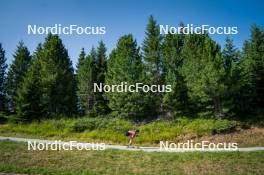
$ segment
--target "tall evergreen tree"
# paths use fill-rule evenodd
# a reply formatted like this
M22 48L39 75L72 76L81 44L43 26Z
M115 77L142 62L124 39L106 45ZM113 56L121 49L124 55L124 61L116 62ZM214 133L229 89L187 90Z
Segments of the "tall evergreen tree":
M247 93L250 97L247 99L251 106L252 111L263 111L264 107L264 53L264 30L259 27L255 25L253 25L251 29L251 36L250 40L245 42L244 49L243 48L244 55L243 66L244 64L245 71L247 75L248 87L248 92Z
M79 98L80 107L83 114L88 114L93 115L94 113L93 109L94 107L95 99L95 95L93 91L93 83L95 83L96 79L96 52L94 48L92 48L89 54L85 58L84 55L85 55L84 51L81 51L79 58L79 60L77 74L78 96Z
M143 48L142 46L144 59L146 74L146 78L145 82L148 84L163 84L164 79L163 78L163 71L162 56L161 47L162 37L160 34L159 27L153 17L154 16L150 16L149 20L145 34L146 34L146 36L143 42ZM162 100L162 94L160 93L149 93L148 95L148 99L149 113L151 110L155 114L162 112L162 108L161 104Z
M136 42L131 34L120 37L118 41L116 48L112 52L108 61L106 79L106 85L117 85L121 83L121 82L125 82L129 85L135 84L142 81L142 62L141 57L139 53L139 48ZM144 107L144 99L141 92L109 92L105 94L105 95L109 101L109 106L113 111L118 113L123 116L132 115L142 114Z
M227 74L230 73L230 72L232 68L232 64L235 63L239 63L240 59L239 58L239 53L237 49L233 44L233 40L229 39L231 38L226 38L225 49L224 47L223 52L224 66Z
M77 107L76 84L74 75L74 71L68 53L63 44L60 38L56 35L49 34L45 40L43 47L43 52L40 59L40 70L42 93L42 100L44 107L44 111L48 116L55 115L53 116L61 115L65 115L70 116L76 113Z
M30 64L31 58L30 53L27 48L24 44L23 42L19 42L17 49L14 55L14 59L9 70L7 78L7 83L8 103L8 107L11 112L15 112L15 104L16 92L19 87L28 68Z
M196 110L204 112L213 112L215 117L221 117L223 113L222 108L222 100L223 94L226 88L223 80L224 74L224 70L223 61L221 55L220 47L206 34L202 35L190 34L187 38L183 50L184 58L183 69L183 74L185 78L187 84L188 90L188 94L192 102L196 105Z
M100 40L99 45L97 49L97 78L98 82L104 82L106 70L107 62L106 49L105 44L101 41Z
M6 91L5 87L6 83L6 72L7 66L6 61L4 48L3 50L2 45L0 42L0 112L2 112L6 110Z
M228 111L229 113L230 114L234 114L236 113L243 108L243 96L241 95L244 88L245 83L243 79L243 77L241 65L241 55L237 49L233 44L233 40L232 40L228 38L226 40L225 47L222 52L222 55L224 63L225 73L224 80L223 80L226 86L226 90L224 94L224 107L227 113Z
M184 35L180 34L174 35L170 33L165 37L165 39L163 44L163 48L164 68L165 80L165 84L173 86L172 87L172 92L168 92L164 94L163 100L164 110L166 110L167 114L168 115L177 114L181 114L187 111L188 101L187 87L183 76L181 72L181 70L183 62L183 58L182 51L184 43Z
M85 60L86 54L84 50L84 48L82 48L80 53L79 56L77 66L76 65L77 70L76 71L78 75L79 68L84 64Z
M96 82L97 84L102 83L104 84L105 82L105 76L107 69L107 62L106 49L105 45L101 40L97 49L97 53L96 70L96 74L97 74L96 78ZM95 98L94 111L98 114L105 114L110 111L109 110L107 103L107 101L104 97L104 93L102 92L96 92L95 94Z
M82 94L80 93L81 85L80 85L82 82L81 74L82 70L81 70L85 63L86 54L84 50L84 48L82 48L80 53L79 56L76 68L76 73L77 89L77 100L78 98L77 105L77 109L79 114L84 115L85 113L84 105L81 99L82 98Z
M41 44L39 44L33 56L33 58L29 67L23 78L23 80L20 87L17 91L16 99L17 119L18 121L23 122L40 119L43 115L43 108L41 99L42 95L41 79L40 72L40 60L42 52L42 48Z

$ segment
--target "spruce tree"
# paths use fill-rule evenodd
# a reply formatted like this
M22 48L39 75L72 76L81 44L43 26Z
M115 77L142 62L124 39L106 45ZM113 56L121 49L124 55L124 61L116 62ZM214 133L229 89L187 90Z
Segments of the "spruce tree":
M97 49L97 80L98 82L102 82L103 83L105 79L106 68L107 64L106 65L107 61L106 50L105 44L101 41L100 40L99 45Z
M19 89L17 90L16 101L17 120L21 122L25 122L33 120L39 120L43 115L43 110L41 98L42 96L42 91L43 87L41 87L40 65L39 59L40 59L42 52L42 48L41 44L39 44L33 56L33 58L29 67L23 78L23 80Z
M223 53L224 65L226 73L229 74L232 68L233 63L239 63L240 59L239 58L239 53L237 49L233 44L233 40L229 39L231 38L226 38L225 48L223 49Z
M6 83L6 72L7 66L6 61L4 48L3 50L2 45L0 42L0 112L2 112L6 110L6 91L5 87Z
M52 116L63 115L70 116L76 113L77 107L76 84L73 67L67 52L60 38L56 35L49 34L45 40L43 47L43 52L40 59L40 70L42 93L42 102L44 106L44 111L47 116Z
M95 101L95 96L93 90L93 84L95 83L96 79L96 52L94 48L92 48L89 54L90 55L84 56L85 54L83 50L81 52L79 58L79 60L77 72L77 79L78 91L77 90L81 112L83 114L95 115L93 110Z
M164 110L166 111L167 115L173 115L182 114L187 111L188 103L188 99L187 88L186 83L182 74L181 71L182 66L183 62L183 57L182 50L184 43L184 35L180 34L174 35L170 33L165 37L164 41L163 46L164 70L165 78L165 84L167 85L171 85L172 87L172 92L168 92L164 94L163 101Z
M219 45L214 42L207 34L201 35L192 34L187 37L183 50L184 60L182 72L185 78L188 89L188 95L191 101L195 106L196 112L205 112L205 114L213 115L218 118L223 115L222 98L224 93L226 89L223 79L225 73Z
M78 96L77 107L78 112L80 115L84 115L85 113L84 105L83 104L81 98L82 94L80 92L81 86L80 84L82 80L81 75L82 70L81 70L84 65L86 56L86 54L84 50L84 48L82 48L80 53L79 56L76 68L76 74L77 90L77 98Z
M79 55L78 62L76 67L76 71L78 75L79 68L84 64L85 60L86 54L84 50L84 48L82 48L80 54Z
M142 46L146 73L145 82L150 85L155 84L163 84L164 79L163 74L163 69L162 58L161 47L162 37L160 34L159 27L153 17L154 16L150 16L149 20L145 34L146 36L143 42L143 48ZM157 115L158 113L162 112L162 108L161 104L162 100L162 94L160 93L148 93L148 99L147 103L149 110L149 112L153 111L153 115Z
M251 29L251 36L250 40L245 42L244 48L243 50L244 54L243 67L244 67L248 84L247 89L247 96L249 97L247 102L250 104L251 112L255 112L254 113L263 111L264 107L264 53L264 30L259 27L255 25L253 25Z
M112 52L108 61L107 66L108 67L106 77L106 85L118 85L122 82L126 83L129 85L133 85L137 83L142 82L142 62L141 57L139 53L139 48L136 42L131 34L120 37L118 41L116 48ZM144 105L144 97L141 92L106 92L105 95L109 101L109 106L111 110L119 114L119 115L127 117L129 115L139 115L143 113Z
M21 40L18 45L14 55L14 59L9 70L7 78L7 83L8 103L8 107L11 112L15 112L15 104L16 92L19 88L25 74L30 64L31 58L30 53L27 48Z
M238 111L242 110L243 103L243 99L242 92L244 88L245 83L244 83L241 65L241 55L238 50L233 44L233 40L229 39L231 38L226 38L226 41L225 46L222 52L222 56L223 58L225 71L224 80L223 80L226 86L226 90L224 94L224 107L227 113L228 111L230 115L232 115L238 113Z
M97 49L97 53L96 70L96 80L95 80L97 84L101 84L99 83L105 84L105 76L107 69L107 62L106 49L105 45L101 40ZM107 101L104 97L104 92L96 92L95 94L95 98L94 111L95 111L97 115L101 114L105 114L110 111L109 110L107 103Z

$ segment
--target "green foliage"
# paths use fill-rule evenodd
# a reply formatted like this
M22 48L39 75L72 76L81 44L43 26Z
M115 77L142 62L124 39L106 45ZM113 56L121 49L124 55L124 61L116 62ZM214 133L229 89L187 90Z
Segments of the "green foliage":
M144 60L146 63L145 67L146 67L147 74L147 78L149 81L149 83L154 83L161 82L162 80L161 76L162 70L161 48L161 44L162 38L160 34L159 27L153 16L150 16L145 34L146 34L146 38L144 39L143 46Z
M6 123L8 120L7 116L3 113L1 111L0 114L0 124Z
M235 121L232 121L224 119L219 120L205 119L195 119L195 120L187 123L184 127L186 133L194 133L198 135L199 136L207 135L222 134L233 132L240 126L240 123Z
M104 84L105 82L105 78L107 70L107 61L106 50L107 50L104 43L101 40L97 49L97 53L96 70L96 82L99 86L100 83ZM97 114L95 115L100 115L107 114L110 110L108 106L108 102L105 98L104 96L104 92L95 92L95 100L94 107L93 111Z
M245 82L243 78L243 74L241 62L241 55L238 50L237 50L233 44L233 40L232 40L228 38L227 37L225 47L222 52L223 62L224 60L225 75L225 79L223 80L227 88L227 89L224 93L224 102L223 104L226 111L227 112L231 115L235 113L239 114L238 110L239 111L243 111L244 110L242 106L242 105L245 101L242 96L245 84Z
M101 40L97 48L92 48L87 56L82 48L79 58L75 75L68 53L60 38L56 35L49 34L46 38L44 43L37 48L32 60L29 52L26 46L20 42L14 55L14 59L6 76L6 64L5 53L0 43L0 113L7 110L14 115L10 120L21 122L50 118L60 116L73 116L77 113L91 117L105 116L120 117L132 117L146 121L155 118L175 119L183 115L205 117L223 118L224 116L241 118L250 114L254 114L252 121L263 120L264 89L263 85L264 69L264 30L256 25L252 26L250 39L246 41L242 53L235 47L231 39L227 38L225 48L221 51L220 46L207 34L168 34L163 37L160 33L158 24L151 15L146 28L145 36L141 50L131 33L120 37L115 48L111 52L108 59L106 46ZM149 85L171 85L172 92L161 93L127 92L94 92L94 83L106 85L119 85L122 81L128 85L143 83ZM73 131L79 132L93 128L94 124L84 124L80 121L74 124ZM216 133L228 130L229 126L222 126L225 128L215 129ZM165 138L170 135L168 131L163 133ZM120 131L126 127L119 128L115 127L116 131ZM129 126L121 122L120 125ZM97 125L105 125L103 119L103 123ZM180 23L180 27L185 26Z
M196 110L204 111L208 110L217 117L221 117L223 115L222 106L222 98L223 94L226 89L225 85L223 81L224 73L224 68L219 45L214 42L207 34L201 35L192 34L187 36L183 49L184 61L182 69L182 72L185 78L188 89L188 94L192 103L196 105Z
M85 114L89 114L93 112L93 108L95 101L95 96L93 90L93 83L95 83L96 79L96 52L94 48L93 47L89 55L85 56L85 53L83 49L81 52L79 58L77 73L77 85L78 89L77 93L79 98L79 107L81 111L81 113Z
M105 75L107 66L107 59L106 52L107 50L104 43L101 41L100 40L99 45L97 49L97 80L98 82L102 82L103 83L105 79Z
M3 50L2 45L0 42L0 112L6 111L7 104L6 99L6 91L5 87L6 83L6 72L7 66L6 61L4 48Z
M16 102L17 120L26 122L24 121L39 120L43 115L43 110L41 98L42 92L41 82L41 78L39 70L40 70L39 58L42 52L42 48L40 44L35 53L31 62L31 64L26 72L20 87L17 91L15 100Z
M172 87L172 92L168 92L164 94L163 100L163 104L164 108L167 113L172 113L171 116L173 113L173 116L186 112L188 104L188 93L187 95L188 90L183 76L181 72L182 65L183 63L183 59L182 50L184 42L184 35L174 35L169 33L165 38L163 43L163 47L162 51L163 51L164 64L165 84L167 85L171 85Z
M146 35L142 46L144 65L144 81L145 83L150 85L155 84L160 85L164 83L163 67L162 50L162 37L160 34L159 27L153 16L150 16L147 26L145 34ZM145 101L147 109L147 112L150 113L155 116L158 116L162 111L161 102L162 104L162 94L160 93L154 93L150 92L144 95L147 97Z
M98 128L99 122L102 120L98 119L92 118L83 117L83 118L76 119L76 122L75 120L70 128L70 131L75 132L82 132L86 130L89 131L91 131Z
M63 114L64 115L70 116L76 113L76 102L77 98L75 93L76 89L76 83L74 77L72 65L67 52L58 36L49 34L43 46L39 45L33 57L34 59L29 63L27 70L24 70L23 75L19 83L19 87L16 91L14 100L15 100L17 116L16 119L22 122L34 120L38 120L42 117L48 117L55 116Z
M108 109L107 100L103 97L104 93L102 92L94 92L94 83L100 84L100 83L104 84L105 80L106 68L107 64L106 49L104 43L101 41L98 46L97 51L93 48L88 56L85 56L85 53L83 49L82 50L80 54L78 63L77 68L77 77L78 89L79 103L79 107L81 111L81 114L94 115L98 115L105 114L109 112L109 107Z
M89 121L81 120L80 119L78 120L77 121L73 123L72 128L71 126L70 131L75 132L82 132L86 130L93 130L94 128L94 123L88 120Z
M118 143L127 144L127 139L124 133L126 130L136 129L140 130L140 136L136 139L138 144L149 144L147 145L159 144L159 141L182 141L192 139L198 139L203 136L210 136L216 134L224 134L236 131L237 130L241 130L242 124L236 121L224 119L209 119L203 118L191 119L187 117L179 117L175 120L167 121L157 121L145 124L146 125L137 125L132 123L131 121L119 118L102 117L92 118L88 116L85 116L81 118L71 119L65 118L44 120L21 124L13 123L0 128L0 132L2 135L6 133L10 134L14 133L19 134L25 134L21 136L34 137L50 137L70 139L74 138L75 139L85 141L89 140L92 141L103 141L107 143Z
M212 134L221 134L234 132L239 125L237 122L233 121L230 122L229 120L218 120L214 122L216 123L215 124L213 128L212 129Z
M139 54L139 49L136 42L131 34L123 36L119 39L116 48L112 52L108 61L108 68L106 76L106 84L111 85L116 85L126 81L128 85L135 84L142 81L142 62L141 58ZM116 92L110 92L105 94L106 97L109 102L109 106L112 110L117 112L123 116L127 116L129 114L142 114L144 107L144 97L142 96L142 92L128 92L124 93Z
M24 76L30 64L31 58L30 53L27 48L24 44L23 42L19 42L17 49L14 55L14 59L10 67L7 78L7 83L6 87L8 95L8 107L11 112L14 112L15 110L15 101L17 89L19 89L20 86Z
M263 113L264 105L264 70L264 33L263 29L255 25L253 25L251 29L251 36L250 40L245 42L243 50L243 57L244 55L243 65L245 76L244 78L246 81L245 91L243 95L247 98L248 107L247 109L254 113L256 113L256 111L262 111Z
M77 75L80 70L80 67L84 64L86 56L86 54L84 50L84 48L82 48L80 54L79 55L78 62L76 68L77 66L77 71L76 69Z
M43 106L43 110L46 115L49 116L63 115L70 116L76 113L76 105L77 101L76 92L76 84L72 64L69 58L68 53L63 44L60 38L56 35L49 34L46 39L43 45L43 51L39 60L40 64L40 72L42 93L41 100Z
M103 117L95 118L84 117L75 120L70 127L70 131L75 132L91 131L96 130L107 130L111 132L115 132L124 133L124 131L129 130L132 126L130 122L122 119L114 118L107 118Z

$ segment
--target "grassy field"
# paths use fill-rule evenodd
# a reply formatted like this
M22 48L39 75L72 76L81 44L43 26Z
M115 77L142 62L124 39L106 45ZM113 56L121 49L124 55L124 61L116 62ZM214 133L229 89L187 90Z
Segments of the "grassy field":
M0 141L0 172L10 172L32 174L74 174L78 175L95 174L140 174L144 175L153 174L228 174L264 174L264 151L249 152L209 153L175 153L139 152L115 150L95 151L28 151L26 143L19 143L7 141ZM67 119L63 118L61 119L46 120L39 122L34 122L26 124L20 124L8 123L0 125L0 136L9 136L35 138L67 140L90 142L102 142L110 144L127 144L127 139L124 135L124 132L129 129L140 129L140 135L136 140L136 145L153 145L157 146L160 140L166 141L179 142L189 140L193 140L198 142L205 140L216 143L221 142L237 142L239 147L258 146L264 146L264 128L250 127L238 121L226 120L204 119L195 119L181 118L171 121L157 121L139 125L127 120L115 118L87 118Z
M156 174L207 174L264 174L264 152L245 152L213 153L171 153L139 152L115 150L95 151L79 151L75 150L71 151L28 151L26 143L21 143L6 141L0 141L0 172L11 172L33 174L54 174L58 175L63 174L67 175L74 174L78 175L91 174L132 174L141 174L143 175Z
M124 131L131 129L140 129L140 135L136 140L136 144L144 146L158 145L160 141L183 142L189 140L193 140L199 142L203 140L208 140L215 143L222 142L237 142L239 147L258 146L264 146L264 128L253 128L245 127L242 123L237 121L208 119L194 119L182 118L172 121L157 121L142 125L136 125L130 121L116 118L81 118L77 119L66 119L46 120L39 122L35 122L27 124L12 124L12 123L0 125L0 136L7 136L50 139L59 139L67 141L71 140L87 142L102 142L110 144L127 144L127 139L124 135Z

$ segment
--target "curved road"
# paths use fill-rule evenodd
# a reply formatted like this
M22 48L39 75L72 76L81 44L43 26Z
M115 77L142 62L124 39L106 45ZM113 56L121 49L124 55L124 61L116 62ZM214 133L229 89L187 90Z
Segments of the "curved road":
M231 150L219 149L185 149L181 148L173 149L160 149L160 147L146 147L128 148L127 146L115 145L105 145L105 149L117 149L121 150L138 151L157 152L219 152L226 151L224 152L237 151L247 152L252 151L264 151L264 147L254 147L240 148ZM57 142L54 140L46 140L36 139L24 138L8 137L4 137L0 136L0 141L8 140L18 142L29 142L34 143L32 142L38 143L51 144L58 143L59 140L57 140ZM94 145L89 143L75 142L66 142L60 141L61 144L66 144L64 145L69 146L70 144L74 147L78 146L76 145L82 146L86 146L86 148L92 148L95 146Z

